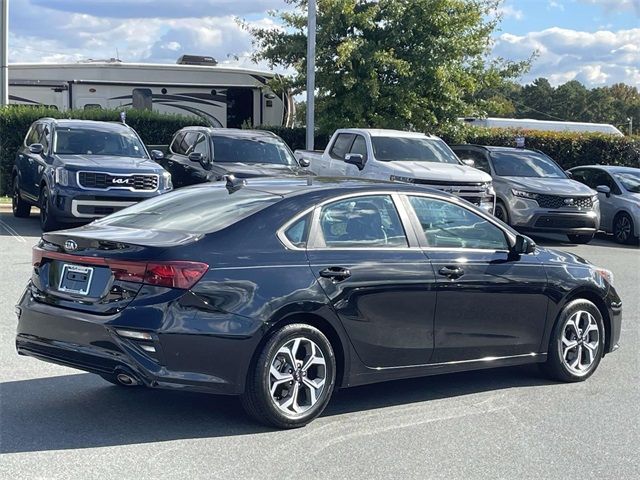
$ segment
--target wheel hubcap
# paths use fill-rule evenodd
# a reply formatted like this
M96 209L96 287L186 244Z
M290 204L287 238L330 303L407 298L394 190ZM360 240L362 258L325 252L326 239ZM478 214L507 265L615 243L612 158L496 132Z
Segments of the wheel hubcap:
M295 415L303 413L315 405L321 396L324 390L327 373L325 358L318 345L306 337L299 337L288 341L279 349L271 362L269 376L269 387L272 400L277 408L288 415Z
M616 236L618 240L622 241L626 241L629 235L631 230L631 226L628 218L624 216L621 216L616 225Z
M502 206L496 206L495 211L495 217L502 221L505 221L506 217L505 213Z
M600 338L598 327L595 319L592 314L586 311L578 311L569 317L565 324L563 329L561 351L564 364L572 373L579 375L583 375L589 371L594 363L599 350Z

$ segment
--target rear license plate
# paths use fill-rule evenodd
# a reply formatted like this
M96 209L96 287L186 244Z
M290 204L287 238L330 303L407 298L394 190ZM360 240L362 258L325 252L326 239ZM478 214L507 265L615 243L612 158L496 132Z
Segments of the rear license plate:
M89 292L94 269L89 267L71 264L64 264L62 268L61 278L59 283L58 290L63 292L83 295L87 295Z

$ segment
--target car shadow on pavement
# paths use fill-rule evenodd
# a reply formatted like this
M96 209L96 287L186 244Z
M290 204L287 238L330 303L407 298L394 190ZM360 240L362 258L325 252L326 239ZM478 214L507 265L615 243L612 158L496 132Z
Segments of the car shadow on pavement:
M129 388L110 385L97 376L89 374L75 374L62 376L0 383L0 453L11 453L101 447L186 439L232 436L273 431L252 421L243 412L238 399L234 397L141 388ZM487 391L548 384L552 383L539 375L534 365L463 373L388 382L337 391L323 414L329 416L459 396Z
M3 205L0 209L0 237L6 236L13 237L19 241L25 237L40 237L42 233L39 221L39 214L37 209L32 209L31 216L28 218L18 218L14 217L9 207Z

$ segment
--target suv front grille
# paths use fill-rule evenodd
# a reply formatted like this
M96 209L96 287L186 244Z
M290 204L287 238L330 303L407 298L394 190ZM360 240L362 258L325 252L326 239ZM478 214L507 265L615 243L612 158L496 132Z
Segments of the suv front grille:
M539 194L536 199L541 208L545 208L554 209L572 207L576 207L580 209L591 209L593 205L591 197L570 197L551 195Z
M122 189L129 189L139 191L153 191L158 189L159 176L155 174L131 174L119 175L100 172L80 171L77 178L80 186L84 188L93 189L101 189L105 190L117 188Z
M452 194L460 197L478 206L481 204L482 200L488 197L486 184L481 182L448 182L417 179L415 182L416 184L427 185L432 187Z

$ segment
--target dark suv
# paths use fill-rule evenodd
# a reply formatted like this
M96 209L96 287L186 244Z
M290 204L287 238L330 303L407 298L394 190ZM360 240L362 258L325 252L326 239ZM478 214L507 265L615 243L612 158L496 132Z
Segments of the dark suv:
M129 126L119 123L43 118L32 124L17 154L12 174L13 185L12 204L15 217L28 217L32 206L40 207L40 218L42 229L48 231L57 229L61 223L83 223L107 215L144 199L152 197L172 189L171 176L152 159L162 156L161 152L153 152L151 157L136 132Z
M198 127L187 127L176 132L169 147L169 153L166 157L156 160L170 172L176 188L206 182L223 180L225 176L231 174L239 178L292 176L303 175L307 176L311 174L305 167L309 164L302 165L296 159L287 145L280 137L269 131Z

